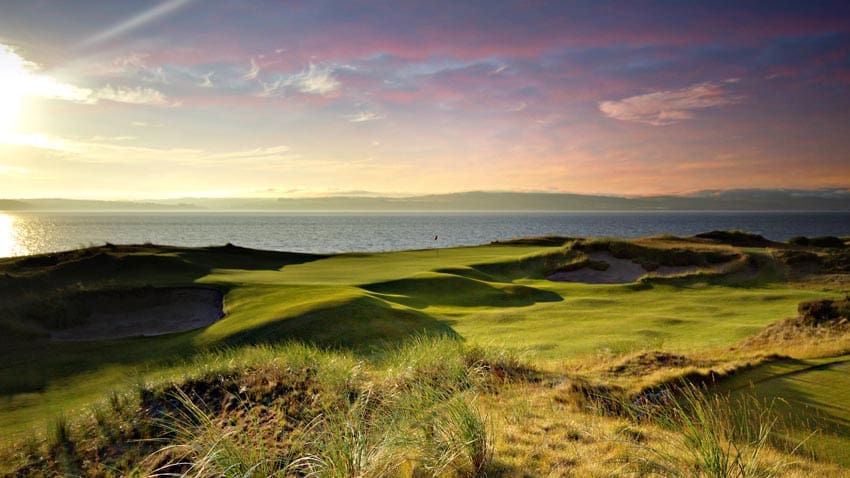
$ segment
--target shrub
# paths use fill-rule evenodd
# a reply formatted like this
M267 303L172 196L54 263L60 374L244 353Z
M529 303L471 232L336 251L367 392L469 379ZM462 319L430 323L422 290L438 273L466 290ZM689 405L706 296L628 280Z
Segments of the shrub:
M837 321L843 319L850 319L850 297L843 300L819 300L803 302L798 305L798 312L805 325L817 325Z
M845 246L844 241L840 238L833 236L825 236L810 238L803 236L795 236L788 240L789 244L800 246L808 246L824 248L841 248Z

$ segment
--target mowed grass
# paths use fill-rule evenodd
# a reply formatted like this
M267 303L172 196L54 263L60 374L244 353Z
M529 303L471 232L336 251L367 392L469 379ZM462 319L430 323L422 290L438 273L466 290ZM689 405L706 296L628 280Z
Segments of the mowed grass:
M638 350L693 351L728 347L774 321L795 315L799 301L837 296L829 292L793 288L766 275L767 279L735 280L712 276L703 280L663 281L618 285L556 283L545 280L545 273L576 260L576 253L567 247L531 243L383 253L316 256L250 251L231 247L203 249L160 248L151 246L131 251L99 251L90 267L75 258L72 266L57 265L62 281L83 281L110 276L109 288L124 285L206 285L224 290L226 318L204 329L168 336L80 343L55 343L42 336L24 337L1 353L0 382L5 393L0 404L0 436L26 431L34 423L79 408L112 387L126 386L211 349L297 340L369 355L383 344L422 332L455 336L467 341L519 351L536 364L546 366L599 353L614 355Z
M336 256L272 271L217 270L200 282L224 284L236 282L246 288L234 295L233 316L209 328L199 339L218 338L237 327L295 317L305 312L304 307L323 307L348 303L358 297L373 297L368 304L380 314L384 308L403 314L417 312L449 326L467 340L523 350L535 359L556 360L580 354L603 352L620 353L643 349L682 350L730 345L754 333L770 322L795 315L798 302L832 296L818 291L793 289L779 282L747 287L725 285L721 279L680 285L658 284L595 285L552 282L544 279L540 270L516 268L517 262L556 253L561 248L500 245L439 250ZM244 309L243 297L252 305Z
M782 438L793 444L804 441L803 448L818 458L850 466L850 455L847 448L850 435L850 355L821 359L799 360L785 360L767 364L739 373L722 383L721 391L731 391L733 395L749 395L764 403L771 403L780 421L778 428Z
M823 297L824 293L771 286L756 288L742 288L702 284L695 287L608 285L560 284L524 281L525 285L533 285L560 295L563 302L541 303L520 309L487 310L460 315L450 324L463 336L510 348L524 349L531 357L555 361L574 356L594 353L617 354L649 349L677 352L728 346L756 332L772 321L796 315L796 306L800 301ZM438 311L449 315L455 312L444 309Z

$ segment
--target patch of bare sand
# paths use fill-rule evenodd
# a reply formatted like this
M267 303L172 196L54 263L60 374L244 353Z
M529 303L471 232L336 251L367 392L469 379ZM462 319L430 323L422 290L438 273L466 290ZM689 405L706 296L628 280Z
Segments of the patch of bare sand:
M598 270L587 267L572 271L554 273L547 277L547 280L563 282L575 282L593 284L614 284L631 283L650 273L637 263L629 259L617 258L607 251L596 251L588 254L590 260L608 264L607 270ZM716 270L719 266L704 268L696 266L661 266L651 272L652 276L666 277L684 274L691 274L703 270Z
M215 288L155 288L127 291L117 294L100 296L89 299L86 307L91 313L86 323L52 333L50 338L60 341L79 341L113 339L130 337L162 335L186 331L210 325L224 317L223 308L223 294Z

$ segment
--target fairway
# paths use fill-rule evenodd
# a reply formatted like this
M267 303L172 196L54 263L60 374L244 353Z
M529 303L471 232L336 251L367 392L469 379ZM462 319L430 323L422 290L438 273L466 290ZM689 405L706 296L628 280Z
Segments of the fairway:
M805 439L804 448L821 458L841 463L850 467L850 456L847 452L847 439L850 435L850 355L824 359L798 360L785 360L760 366L740 373L723 383L721 389L731 391L735 394L745 394L753 396L763 403L771 403L780 418L783 437L791 443L798 443ZM817 433L811 434L816 429Z

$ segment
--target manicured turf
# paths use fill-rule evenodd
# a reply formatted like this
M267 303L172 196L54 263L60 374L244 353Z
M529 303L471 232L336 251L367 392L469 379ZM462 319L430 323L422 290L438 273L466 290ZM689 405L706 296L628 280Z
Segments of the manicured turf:
M740 373L723 382L723 389L730 390L734 393L751 395L764 403L771 403L781 422L777 428L792 445L805 440L804 449L811 451L818 457L850 466L850 454L846 453L850 434L850 355L827 359L807 360L785 360L767 364ZM812 435L812 430L818 430L816 434Z

